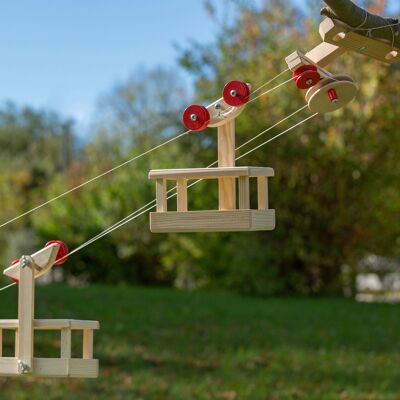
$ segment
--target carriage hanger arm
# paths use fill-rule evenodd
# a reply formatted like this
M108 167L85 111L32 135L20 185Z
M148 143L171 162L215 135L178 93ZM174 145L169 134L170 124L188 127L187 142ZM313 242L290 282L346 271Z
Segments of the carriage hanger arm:
M368 35L368 29L373 29L373 38L385 40L394 45L395 47L400 48L400 27L398 18L383 17L369 13L368 11L356 5L350 0L324 0L328 7L322 8L321 15L332 19L338 20L355 29L360 28L364 29L357 32L363 35Z

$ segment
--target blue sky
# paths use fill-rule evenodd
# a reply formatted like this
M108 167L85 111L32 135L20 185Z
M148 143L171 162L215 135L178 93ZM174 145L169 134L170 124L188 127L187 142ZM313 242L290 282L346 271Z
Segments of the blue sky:
M184 44L188 38L195 38L204 42L212 40L217 29L204 10L201 0L170 0L166 1L118 0L9 0L2 2L0 21L0 103L10 99L20 105L49 108L77 119L82 129L90 122L99 95L109 90L117 82L127 78L138 66L150 67L161 64L169 66L174 65L177 54L173 43ZM222 9L226 4L225 0L218 0Z

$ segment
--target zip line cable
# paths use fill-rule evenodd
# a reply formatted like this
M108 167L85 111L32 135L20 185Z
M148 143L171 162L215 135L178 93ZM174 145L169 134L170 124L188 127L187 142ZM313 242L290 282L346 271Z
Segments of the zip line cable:
M75 252L97 240L97 237L106 234L110 231L115 227L127 220L133 217L148 207L153 206L153 208L157 200L153 199L153 200L127 216L118 222L114 224L102 232L91 239L84 243L73 251ZM300 108L286 117L250 139L241 145L234 150L237 151L244 147L258 138L263 135L270 131L274 128L292 117L306 108L307 108L307 105ZM218 164L218 161L213 162L205 168L210 168ZM172 192L176 190L176 186L167 191L167 194ZM189 188L202 180L200 179L189 185Z
M79 246L68 254L68 257L80 251L91 244L125 225L152 210L155 206L155 199L153 201L145 205L120 221L100 233L91 239ZM245 153L235 158L236 161L244 157L275 140L299 126L307 122L319 114L315 113L283 131L257 146ZM238 149L243 147L251 141L265 133L284 120L282 120L273 126L262 132L242 145L238 147ZM0 289L0 292L9 288L17 284L18 283L14 282ZM199 179L188 185L188 189L199 183L203 179ZM166 198L168 200L176 196L176 193L172 193ZM291 116L303 110L306 107L303 107L291 114ZM176 188L172 188L169 192L173 191ZM210 165L214 165L217 163L215 162Z
M52 203L57 200L66 196L105 176L106 176L127 165L169 144L187 135L193 131L189 130L171 138L160 144L140 154L135 156L128 160L86 181L54 197L23 213L0 224L0 228L2 228ZM286 69L256 89L253 93L257 92L266 86L273 82L289 70L290 69ZM276 87L275 87L263 94L264 95L272 91L277 89L283 85L280 84ZM216 104L219 100L212 103L211 102L211 106Z
M1 224L0 223L0 228L1 228L21 218L30 214L75 191L105 176L137 160L174 141L187 135L192 131L188 130L146 151L100 174L80 184L57 196L27 211L18 216L11 219Z
M79 251L105 236L118 229L124 225L136 219L151 210L155 208L155 199L123 219L112 226L108 228L69 253L68 257L69 256ZM315 117L319 113L315 113L292 126L257 146L245 153L239 156L235 159L236 161L257 150L267 144L273 141ZM188 189L192 187L203 180L199 179L188 185ZM170 199L176 196L176 193L172 193L166 199ZM267 131L264 131L255 137L258 137ZM295 112L293 115L303 109L304 107ZM168 191L171 192L176 189L173 188ZM211 166L216 164L215 161Z

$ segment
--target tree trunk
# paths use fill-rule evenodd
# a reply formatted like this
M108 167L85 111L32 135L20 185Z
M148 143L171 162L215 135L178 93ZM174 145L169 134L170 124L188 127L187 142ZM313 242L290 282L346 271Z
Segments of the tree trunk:
M395 47L400 48L400 29L399 20L394 18L386 18L372 14L360 7L359 7L350 0L324 0L328 7L324 7L321 11L321 15L342 21L353 28L359 28L363 30L354 30L361 34L370 36L379 39L384 39L390 43L394 43ZM381 29L373 29L370 31L363 29L375 28L379 28L382 27ZM385 28L386 25L391 25L396 23L397 25Z

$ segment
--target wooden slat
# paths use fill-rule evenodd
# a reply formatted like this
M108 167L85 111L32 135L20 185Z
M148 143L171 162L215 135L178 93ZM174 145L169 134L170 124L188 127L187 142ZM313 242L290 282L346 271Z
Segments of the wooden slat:
M259 176L274 177L274 169L267 167L251 167L245 166L243 167L229 167L207 168L180 169L158 170L154 170L150 171L149 176L150 179L161 179L176 180L180 178L191 179L216 179L222 177L238 177L242 176L255 177Z
M250 209L250 192L249 177L239 177L239 209Z
M259 177L257 178L258 196L258 209L261 210L267 210L268 208L268 183L266 178L264 177Z
M72 330L76 330L87 329L96 330L100 329L100 324L98 321L84 320L70 320L70 325Z
M92 359L93 357L93 330L84 330L83 333L83 359Z
M98 360L92 359L85 360L77 359L71 359L69 365L69 376L72 378L97 378L99 373L99 364Z
M21 262L22 264L20 272L18 309L19 329L18 328L19 333L17 343L17 348L16 357L28 367L31 372L32 368L34 343L33 330L34 308L34 274L33 270L34 266L33 261L30 257L26 257L28 264L24 267L22 259Z
M97 330L100 329L100 325L98 321L84 320L62 319L35 319L33 322L34 330L60 330L64 328L71 328L72 330L91 329ZM18 328L18 319L11 319L9 320L0 320L0 328L13 330Z
M3 331L0 327L0 357L4 356L3 355Z
M69 359L47 358L33 358L33 376L37 377L56 378L65 378L69 377L74 378L97 378L99 371L99 364L98 360ZM19 376L18 367L18 359L14 358L0 358L0 376Z
M33 363L33 371L34 369L33 375L37 377L46 377L61 378L69 376L70 359L46 358L34 358Z
M156 233L177 232L215 232L238 231L271 230L275 228L275 210L249 210L219 211L215 210L213 211L194 211L182 212L150 213L150 227L151 231Z
M218 167L235 167L235 121L231 120L218 128ZM219 210L232 210L236 209L236 179L230 177L228 178L219 178Z
M17 376L19 375L18 366L18 359L13 357L4 357L0 358L0 376Z
M187 199L187 180L184 178L178 178L177 181L177 211L183 211L183 212L188 210Z
M14 354L16 357L18 353L19 339L19 333L18 328L16 331L15 329L14 340L15 340L14 345Z
M385 63L392 64L400 61L400 53L399 49L393 48L391 43L387 43L381 40L371 38L352 31L350 27L339 21L325 18L320 25L320 34L324 42L337 46L345 50L350 50ZM398 51L395 57L387 57L394 50ZM345 35L340 35L341 33L345 33Z
M58 244L52 244L42 249L35 253L31 257L35 264L34 273L35 279L41 276L51 269L54 264L58 252L59 246ZM4 275L8 276L15 279L20 279L20 264L19 262L4 270Z
M71 329L67 328L65 328L61 330L61 342L60 357L63 358L71 358L71 349L72 345L71 334Z
M157 179L156 184L156 202L157 212L166 212L167 210L167 199L166 180L164 179Z
M323 42L307 53L306 52L306 57L316 64L321 67L325 67L330 64L345 53L346 53L346 49L341 48L332 44Z

